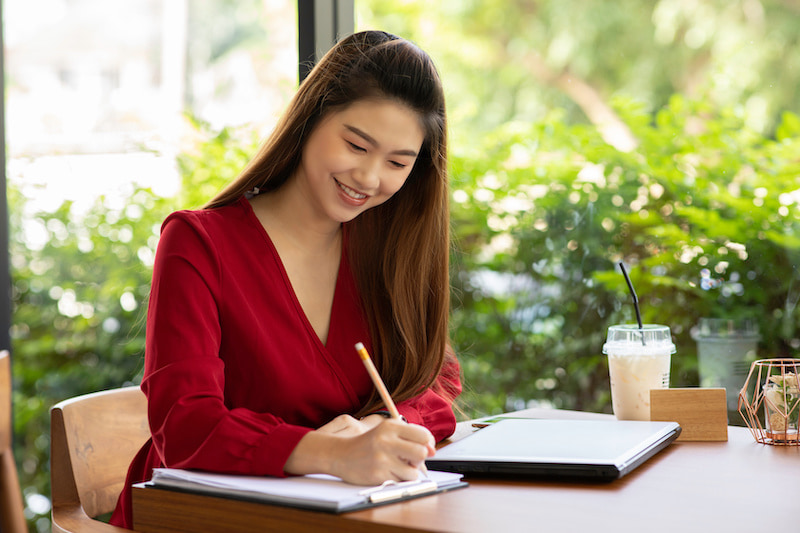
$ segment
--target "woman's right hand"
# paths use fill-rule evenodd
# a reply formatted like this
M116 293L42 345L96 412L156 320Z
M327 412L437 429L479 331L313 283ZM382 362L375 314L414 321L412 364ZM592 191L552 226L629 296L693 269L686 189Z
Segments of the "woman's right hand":
M365 485L376 485L388 480L403 481L416 479L426 458L435 453L435 444L433 436L425 427L392 419L377 420L378 415L362 422L344 414L315 431L309 433L301 439L284 466L285 473L292 474L326 473L337 476L350 483Z
M351 483L372 485L381 483L387 480L402 481L417 479L420 467L435 450L433 437L427 429L422 426L407 423L392 419L385 419L363 434L344 439L337 443L334 460L331 466L331 473Z

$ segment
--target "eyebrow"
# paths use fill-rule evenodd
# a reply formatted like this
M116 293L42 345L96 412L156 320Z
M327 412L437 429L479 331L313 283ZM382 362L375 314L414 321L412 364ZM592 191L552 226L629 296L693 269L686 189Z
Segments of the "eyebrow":
M356 127L351 125L345 124L344 127L349 131L357 135L362 138L367 142L376 147L380 145L377 140L362 130ZM395 155L401 155L413 157L417 157L419 155L416 151L409 149L402 149L390 152Z

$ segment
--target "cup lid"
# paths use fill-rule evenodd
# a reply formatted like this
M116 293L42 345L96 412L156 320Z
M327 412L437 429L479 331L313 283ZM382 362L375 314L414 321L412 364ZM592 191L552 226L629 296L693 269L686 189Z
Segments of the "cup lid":
M760 337L758 323L755 319L727 319L702 317L691 331L692 338L696 340L712 338L724 338L728 339L739 338L758 340Z
M666 325L650 324L644 324L641 329L637 324L627 324L623 325L613 325L608 328L607 340L603 347L602 353L607 354L610 347L616 351L644 353L654 352L660 353L666 350L671 354L677 352L671 336L670 328Z

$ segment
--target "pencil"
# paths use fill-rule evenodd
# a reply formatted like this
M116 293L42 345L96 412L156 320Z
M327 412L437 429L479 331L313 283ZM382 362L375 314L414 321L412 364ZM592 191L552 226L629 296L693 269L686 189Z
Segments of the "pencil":
M383 381L373 363L363 343L359 342L354 346L360 356L377 390L393 419L402 419Z
M393 419L403 420L383 381L362 342L355 344L355 348L362 360L377 390ZM427 477L428 471L424 461L419 467L420 471Z

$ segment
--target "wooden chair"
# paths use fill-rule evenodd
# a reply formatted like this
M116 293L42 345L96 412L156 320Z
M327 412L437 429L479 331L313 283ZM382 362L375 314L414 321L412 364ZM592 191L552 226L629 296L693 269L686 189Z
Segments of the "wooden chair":
M51 409L51 465L52 531L64 533L75 532L125 532L129 531L105 523L95 518L113 511L124 483L129 465L134 456L150 436L147 420L145 396L137 386L117 389L88 394L62 401Z
M24 533L28 531L23 511L24 509L21 490L12 447L12 413L11 394L12 388L10 358L8 351L2 350L0 354L0 532L5 533Z

